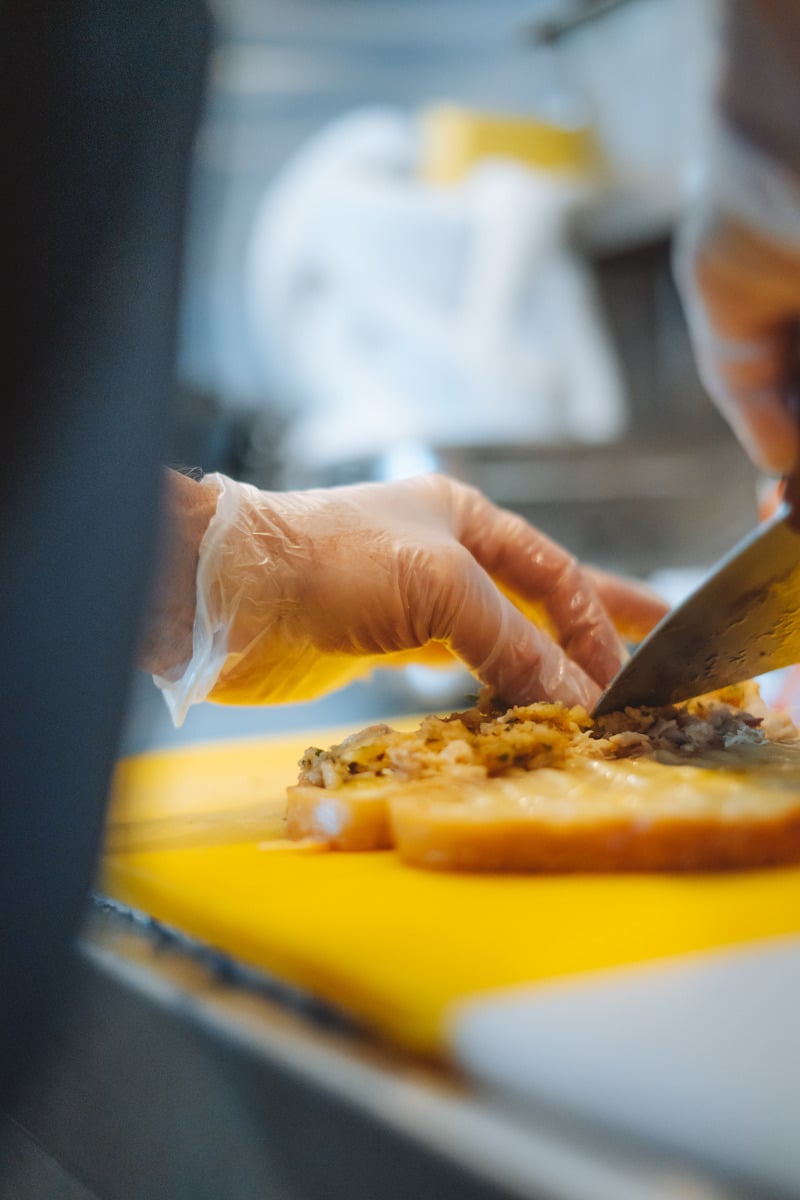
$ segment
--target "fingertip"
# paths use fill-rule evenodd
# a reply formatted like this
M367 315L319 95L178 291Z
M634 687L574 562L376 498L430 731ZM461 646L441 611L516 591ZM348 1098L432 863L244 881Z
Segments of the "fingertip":
M568 706L581 705L591 710L601 695L602 689L579 665L566 656L560 647L531 625L525 637L516 639L506 654L499 656L493 664L481 673L481 678L511 705L525 705L541 701L559 701Z
M764 521L773 516L782 502L785 486L784 479L777 480L771 477L760 477L756 483L756 501L759 520Z
M764 473L780 476L792 472L797 466L800 453L800 442L796 421L779 401L756 396L737 399L735 409L730 413L729 418L733 430L755 467Z
M605 604L596 583L590 572L577 567L577 583L572 590L568 602L558 609L553 608L560 634L558 641L567 657L598 685L605 686L620 668L624 660L625 648L614 626L612 616Z
M428 636L443 640L479 679L510 704L524 704L545 700L559 700L566 704L593 705L604 685L616 672L622 661L615 655L609 655L603 628L605 624L613 631L598 596L575 629L592 633L591 648L583 636L581 649L594 662L576 661L572 647L564 649L526 616L521 609L499 590L484 569L470 557L473 569L468 572L459 603L427 630ZM598 669L600 659L604 659L602 671ZM598 611L604 620L596 619Z
M788 388L789 367L783 334L779 332L769 335L732 338L718 334L700 350L698 363L703 382L718 410L728 423L755 466L762 471L779 475L794 470L800 449L800 421L795 400Z

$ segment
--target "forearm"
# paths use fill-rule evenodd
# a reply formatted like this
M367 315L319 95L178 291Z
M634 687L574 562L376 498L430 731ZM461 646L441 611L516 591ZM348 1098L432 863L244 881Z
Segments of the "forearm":
M795 469L800 451L800 434L793 399L796 389L796 333L800 302L800 138L796 121L800 106L800 6L796 0L728 0L724 7L723 56L715 116L695 201L677 232L675 244L675 268L699 370L705 387L759 469L778 475Z
M154 674L167 677L188 662L192 656L199 546L217 506L218 488L206 480L197 480L173 470L165 470L164 475L162 528L155 575L149 601L138 659L140 666Z

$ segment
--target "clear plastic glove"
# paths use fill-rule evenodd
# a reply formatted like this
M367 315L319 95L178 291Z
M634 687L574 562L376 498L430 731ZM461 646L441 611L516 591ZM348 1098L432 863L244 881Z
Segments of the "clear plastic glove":
M710 155L706 181L698 204L679 231L676 241L675 267L702 382L755 464L769 473L783 474L797 466L800 452L798 401L798 322L800 318L800 177L729 129L722 128Z
M218 505L200 544L191 661L156 677L177 723L198 700L248 704L300 701L318 696L382 666L455 655L509 704L549 698L590 706L622 663L624 652L611 617L617 614L626 632L648 630L663 614L666 606L648 589L607 574L583 570L569 554L517 516L495 507L476 490L440 476L424 476L399 482L292 493L269 493L215 474L194 487L219 489ZM521 609L545 615L555 641Z

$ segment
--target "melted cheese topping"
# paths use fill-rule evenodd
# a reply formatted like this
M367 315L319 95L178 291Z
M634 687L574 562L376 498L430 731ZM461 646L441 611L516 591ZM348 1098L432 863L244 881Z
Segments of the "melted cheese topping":
M650 825L659 820L739 821L756 813L760 821L781 816L797 806L800 795L800 750L792 772L785 773L746 769L734 771L683 765L669 766L653 761L589 761L568 771L550 768L478 782L459 782L458 787L424 781L386 792L390 809L423 802L430 819L465 822L520 820L570 826L620 820Z
M541 768L571 768L585 761L662 755L683 761L765 742L778 737L796 740L798 731L786 717L767 709L753 683L730 688L680 705L654 709L627 709L594 722L583 708L544 702L513 708L501 714L486 713L477 708L445 717L426 716L416 731L399 732L386 725L372 725L326 750L310 747L301 761L300 783L330 789L352 785L356 779L382 779L406 782L421 778L492 778Z

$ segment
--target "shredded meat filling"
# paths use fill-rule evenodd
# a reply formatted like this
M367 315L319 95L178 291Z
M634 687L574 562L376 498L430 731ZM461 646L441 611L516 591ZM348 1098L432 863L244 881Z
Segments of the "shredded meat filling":
M793 741L799 734L790 719L767 708L753 682L718 691L680 705L657 708L630 708L593 720L583 708L542 702L497 713L480 706L444 717L429 716L412 732L399 732L384 724L370 726L328 749L308 748L300 762L300 783L333 789L355 777L403 781L430 777L446 772L449 776L492 777L546 767L566 768L584 759L614 759L665 754L690 761L708 753L767 741Z

